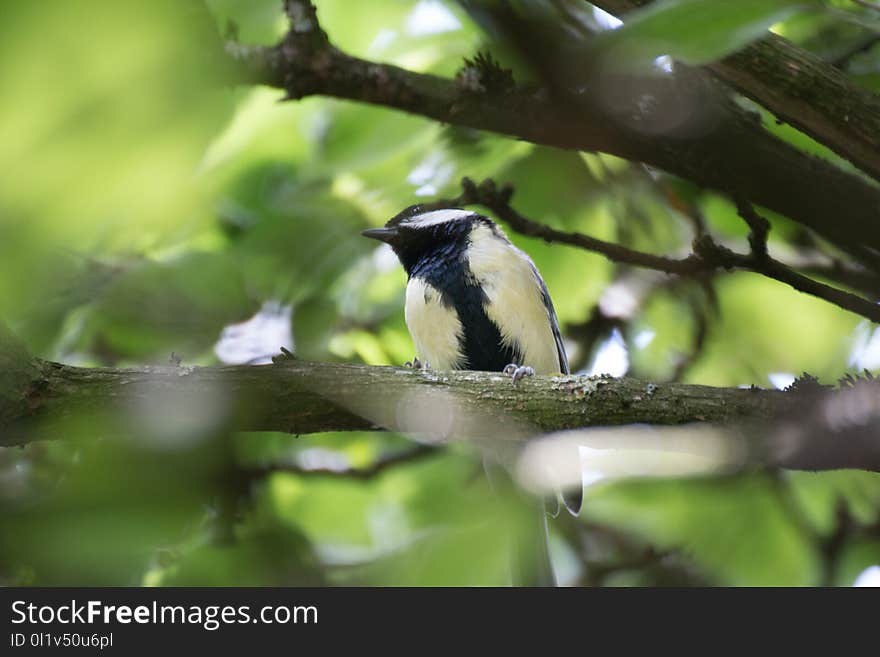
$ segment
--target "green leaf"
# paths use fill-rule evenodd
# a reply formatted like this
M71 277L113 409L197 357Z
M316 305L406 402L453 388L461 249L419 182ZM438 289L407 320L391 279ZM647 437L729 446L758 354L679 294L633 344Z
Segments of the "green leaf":
M227 256L209 253L189 253L168 262L147 262L133 267L113 281L95 305L90 328L85 337L108 358L166 359L172 350L184 354L190 363L215 343L225 325L247 319L259 307L245 288L244 280L233 259Z
M848 355L852 347L852 334L858 323L858 317L808 295L795 293L785 285L748 273L737 273L719 279L715 285L718 294L720 311L711 324L703 355L687 375L687 380L709 385L732 385L753 384L767 387L769 373L808 371L824 382L833 381L846 372ZM800 322L803 317L810 317L810 330L805 332Z
M203 544L184 554L167 568L150 574L146 581L150 584L160 584L164 586L270 586L282 584L292 586L316 586L324 583L309 545L301 535L292 528L281 526L257 527L235 542L227 544Z
M619 62L622 54L625 66L640 66L651 63L659 56L667 55L690 65L704 65L737 51L764 35L770 26L785 19L806 3L801 1L789 0L741 0L721 2L714 0L667 0L653 3L648 7L628 15L622 28L604 35L599 41L603 42L606 55L613 51L615 62Z
M11 320L44 296L46 281L62 251L90 254L137 253L177 243L204 224L204 185L192 175L209 143L231 110L230 97L219 82L228 75L226 58L215 56L220 45L212 18L194 2L121 3L108 0L50 6L43 3L4 3L0 37L0 59L16 65L4 67L4 96L17 99L0 107L0 167L4 172L0 190L0 313ZM43 353L48 349L52 316L50 312L34 341ZM46 41L39 43L34 34L42 34ZM60 312L69 298L56 306Z
M5 495L0 490L0 580L8 571L25 571L34 584L54 586L120 586L137 582L159 546L173 546L205 515L205 506L220 496L228 465L227 454L214 443L177 443L171 452L146 433L129 432L126 440L94 441L95 435L113 435L111 426L91 419L81 424L82 434L67 421L69 462L62 464L63 455L57 444L50 454L41 455L36 449L27 451L42 476L29 481L29 494Z
M693 557L718 584L740 586L813 585L818 577L817 559L813 547L778 499L770 479L762 474L744 474L728 477L657 480L633 480L587 489L584 506L584 520L604 523L637 534L661 549L675 549Z

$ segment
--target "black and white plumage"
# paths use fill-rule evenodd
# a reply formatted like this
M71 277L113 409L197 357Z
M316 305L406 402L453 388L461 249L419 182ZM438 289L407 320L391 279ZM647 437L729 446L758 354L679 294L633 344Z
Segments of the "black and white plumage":
M427 210L417 205L406 209L390 220L384 228L365 230L363 235L388 243L397 255L409 278L406 291L405 318L419 357L435 369L461 369L508 372L508 365L515 364L528 367L513 368L514 383L524 370L540 374L569 373L569 368L554 308L545 284L530 257L513 245L496 224L483 215L462 209ZM546 518L541 510L535 530L524 540L520 539L511 560L514 583L550 586L556 584L548 552ZM575 515L580 508L581 491L576 489L564 497L566 507ZM504 478L504 474L487 462L489 479Z
M569 368L553 304L545 284L530 257L512 244L499 227L487 217L464 209L427 210L416 204L402 211L381 228L364 231L363 235L389 243L409 276L406 292L405 317L419 358L435 369L459 369L502 371L511 363L527 366L539 374L569 374ZM574 514L580 509L580 490L569 491L564 498L567 508Z
M501 371L511 363L531 366L537 374L569 373L568 364L553 305L545 284L531 259L511 243L498 226L485 216L462 209L424 210L419 206L412 206L391 219L384 228L364 231L364 235L387 242L396 253L409 277L406 293L405 318L419 357L437 369L459 369Z

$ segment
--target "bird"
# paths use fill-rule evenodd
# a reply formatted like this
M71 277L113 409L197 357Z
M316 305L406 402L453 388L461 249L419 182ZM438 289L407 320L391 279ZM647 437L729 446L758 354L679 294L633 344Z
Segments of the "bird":
M499 226L487 216L462 208L433 209L422 205L413 205L399 212L382 227L363 230L361 235L389 244L407 274L404 312L406 324L416 348L415 365L440 370L475 370L503 372L510 375L515 385L523 376L569 374L569 365L556 314L548 289L532 259L512 243ZM546 561L537 580L541 586L554 582L546 544L546 518L542 509L539 517L543 526L542 546L527 552ZM563 499L569 511L576 516L581 504L581 490L566 492Z

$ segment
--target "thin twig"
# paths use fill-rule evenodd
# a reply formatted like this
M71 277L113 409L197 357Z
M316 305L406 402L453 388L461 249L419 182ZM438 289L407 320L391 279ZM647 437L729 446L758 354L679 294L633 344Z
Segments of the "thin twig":
M667 204L672 208L685 216L691 223L694 233L694 238L699 238L706 234L707 230L705 218L700 208L694 203L681 198L672 187L672 185L655 182Z
M790 265L795 269L804 274L826 279L848 288L860 291L870 297L880 297L880 278L869 270L843 262L836 258L827 264L808 261L801 265Z
M518 233L527 236L541 238L548 242L562 243L567 244L600 254L614 262L647 268L671 274L692 274L707 268L703 263L693 256L682 259L677 259L640 252L618 244L601 240L576 232L566 232L557 230L529 219L518 213L509 203L514 189L508 185L498 188L493 180L487 179L478 186L467 177L462 180L463 193L454 199L443 199L425 204L425 208L436 208L457 206L480 205L489 209Z
M736 205L739 214L749 226L750 232L748 239L751 248L752 254L756 259L768 259L768 252L767 241L770 228L770 224L768 220L756 212L751 204L742 200L737 200Z
M510 206L514 189L509 184L500 188L490 178L477 185L466 177L462 181L463 193L457 197L424 204L425 208L457 207L471 205L480 205L489 209L519 234L541 238L548 242L564 243L600 254L612 261L682 276L691 276L719 269L751 271L786 284L799 291L819 298L880 324L880 305L851 293L814 280L795 271L783 263L761 253L766 250L766 219L757 215L752 207L748 211L749 221L754 223L751 240L753 252L748 254L737 253L717 243L707 234L694 240L694 252L685 258L677 259L640 252L618 244L603 241L580 233L560 231L525 217Z
M709 318L706 309L697 300L692 300L689 305L691 315L695 324L692 337L692 341L690 349L688 353L681 356L676 364L673 374L670 380L675 381L682 381L688 370L692 367L702 354L704 350L709 332Z

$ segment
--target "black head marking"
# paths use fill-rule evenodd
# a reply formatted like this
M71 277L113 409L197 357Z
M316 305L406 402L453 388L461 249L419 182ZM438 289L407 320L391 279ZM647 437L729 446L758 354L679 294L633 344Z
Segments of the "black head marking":
M466 248L468 237L475 223L490 222L487 218L470 211L459 208L446 208L436 209L418 204L406 208L388 221L383 229L366 231L367 236L383 240L391 245L408 274L412 275L415 268L425 261L437 262L457 258L459 253Z

